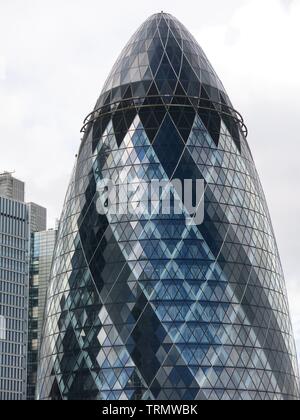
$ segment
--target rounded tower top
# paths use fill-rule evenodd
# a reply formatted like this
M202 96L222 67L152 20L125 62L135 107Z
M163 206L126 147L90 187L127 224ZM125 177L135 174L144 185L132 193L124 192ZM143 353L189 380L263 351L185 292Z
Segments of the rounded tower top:
M186 28L173 16L162 11L149 17L131 38L118 58L109 75L96 105L96 108L130 97L148 96L150 88L157 91L158 95L179 95L193 97L198 97L202 96L218 103L226 103L226 105L231 106L229 99L221 82L199 44Z
M235 111L221 82L201 47L188 30L172 15L162 12L150 16L131 38L123 50L112 69L107 79L93 112L88 115L84 122L82 132L86 132L101 115L113 112L117 109L125 109L158 104L162 102L168 104L190 106L209 115L201 115L207 121L207 127L218 144L219 130L214 127L210 130L211 121L217 121L218 127L221 115L240 150L240 132L247 136L247 129L240 114Z

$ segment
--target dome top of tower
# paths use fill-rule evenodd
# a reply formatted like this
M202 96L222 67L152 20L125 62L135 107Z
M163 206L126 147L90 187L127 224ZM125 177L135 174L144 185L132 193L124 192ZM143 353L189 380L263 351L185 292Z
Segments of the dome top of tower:
M217 103L225 103L231 107L229 99L222 84L202 49L192 35L176 18L169 14L162 12L150 16L131 38L117 60L108 77L97 103L96 108L127 98L141 97L149 95L149 90L155 91L159 95L179 95L193 97L199 97L204 96Z

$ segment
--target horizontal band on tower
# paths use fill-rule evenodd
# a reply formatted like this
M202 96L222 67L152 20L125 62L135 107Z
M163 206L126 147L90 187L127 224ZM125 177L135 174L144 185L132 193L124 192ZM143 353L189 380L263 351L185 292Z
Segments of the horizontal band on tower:
M128 98L105 105L93 111L84 119L83 126L81 129L81 133L85 133L90 125L94 123L100 118L115 113L129 110L139 108L139 109L160 107L164 106L166 107L191 108L196 111L201 110L216 112L222 117L231 117L238 125L246 139L248 135L248 130L240 113L236 110L226 104L212 101L209 99L185 96L161 95L154 95L156 96L136 97ZM157 103L149 103L145 104L146 101L163 100L169 99L164 104L163 102ZM176 100L180 103L171 103ZM187 102L187 99L190 103L179 102L182 101ZM194 103L199 100L198 104ZM207 106L205 106L205 102L207 102Z

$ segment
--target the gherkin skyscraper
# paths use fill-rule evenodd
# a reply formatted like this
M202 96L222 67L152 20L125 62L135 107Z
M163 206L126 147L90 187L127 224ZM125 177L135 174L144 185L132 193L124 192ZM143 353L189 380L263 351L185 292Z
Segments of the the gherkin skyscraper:
M299 399L297 360L283 273L265 198L247 141L247 130L240 115L234 109L220 81L201 48L183 25L170 15L162 13L150 17L129 41L109 76L93 112L88 117L83 128L84 135L62 213L47 302L40 360L38 394L39 399L95 399L102 400L139 399L162 400L251 399ZM149 184L153 180L204 180L204 220L202 224L188 223L183 202L181 214L100 214L97 205L99 180L112 179L116 184L132 180Z

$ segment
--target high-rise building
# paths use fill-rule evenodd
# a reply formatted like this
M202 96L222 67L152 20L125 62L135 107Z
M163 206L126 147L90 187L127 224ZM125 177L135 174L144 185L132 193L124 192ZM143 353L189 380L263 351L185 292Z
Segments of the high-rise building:
M46 293L50 276L52 260L56 239L57 230L50 230L32 233L31 240L31 247L29 299L29 326L27 376L27 400L35 400L37 376L38 352L40 345L40 339L43 321L46 298Z
M31 232L41 232L46 230L47 224L47 210L43 207L34 203L28 203L29 213L30 220Z
M25 186L24 182L21 181L12 176L12 173L7 172L3 172L5 173L0 174L0 196L17 201L24 202L25 198Z
M62 214L48 293L38 378L38 395L40 399L165 400L205 400L209 399L284 400L299 398L298 369L285 282L267 205L247 140L247 130L242 118L234 108L222 84L198 43L180 22L168 14L161 13L150 17L132 37L113 68L93 111L86 120L83 129L84 134ZM154 179L162 181L204 180L204 222L195 224L183 200L180 214L147 214L143 200L138 198L135 208L141 207L141 212L107 213L109 199L99 207L104 179L112 180L115 185L129 183L148 185ZM171 187L172 200L178 200L179 191ZM124 205L131 203L131 196L125 197Z
M25 400L27 395L27 363L29 291L31 292L29 285L29 279L31 235L40 228L46 229L46 210L34 204L25 204L24 199L24 183L15 179L11 174L0 175L0 400ZM39 293L44 294L43 288ZM34 218L33 214L38 214Z
M29 274L28 268L29 262L29 226L28 209L25 203L18 202L7 198L0 197L0 311L1 323L0 344L0 400L22 400L26 399L26 371L27 339L28 326L27 322L28 314L28 302Z

